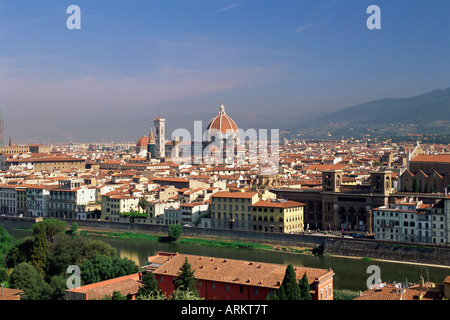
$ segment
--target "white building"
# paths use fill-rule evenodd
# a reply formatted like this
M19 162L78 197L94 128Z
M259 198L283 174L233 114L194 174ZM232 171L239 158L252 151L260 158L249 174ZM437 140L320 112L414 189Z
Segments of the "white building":
M47 186L33 185L28 185L26 191L27 215L33 217L47 217L48 215L49 201L50 191Z
M57 188L50 189L49 202L49 216L59 218L78 218L78 213L84 212L87 205L96 201L96 189L83 185L81 180L75 179L69 179L65 180L60 180Z
M1 185L0 188L0 214L12 215L16 215L17 213L17 197L16 186L10 185Z
M426 205L421 202L405 201L387 205L374 209L373 213L374 219L374 238L378 240L398 241L405 242L428 243L443 244L447 243L449 235L448 231L449 223L448 211L446 215L445 203L449 203L449 200L441 200L434 204L430 205Z

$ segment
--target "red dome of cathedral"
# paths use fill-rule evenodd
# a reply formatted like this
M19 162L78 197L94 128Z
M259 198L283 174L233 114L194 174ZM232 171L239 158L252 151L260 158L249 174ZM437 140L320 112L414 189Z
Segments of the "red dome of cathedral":
M142 136L137 142L136 147L138 148L147 147L149 140L150 139L146 136Z
M236 133L238 132L238 128L236 124L233 119L226 114L224 105L222 100L219 112L209 123L206 129L209 133L209 131L225 133Z

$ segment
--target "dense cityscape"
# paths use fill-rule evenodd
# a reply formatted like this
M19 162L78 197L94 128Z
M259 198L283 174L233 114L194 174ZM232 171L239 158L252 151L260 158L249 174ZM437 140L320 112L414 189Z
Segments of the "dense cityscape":
M328 238L346 241L344 252L331 252L336 255L353 256L351 239L398 244L436 245L446 249L450 233L450 196L448 192L450 172L450 146L442 144L396 143L369 138L358 140L291 141L285 138L272 144L279 146L277 172L263 172L258 152L256 160L251 157L251 142L246 141L233 148L234 162L227 163L226 150L216 147L213 161L187 161L186 152L195 149L195 143L181 142L177 137L170 141L165 135L166 118L156 117L149 129L149 134L136 138L136 142L122 145L74 144L53 146L37 145L15 145L11 136L8 145L1 148L1 171L0 202L2 219L12 218L38 224L54 219L67 222L66 229L74 225L81 230L133 231L160 234L178 228L179 236L187 233L196 237L221 237L265 244L283 242L292 249L295 242L309 249L304 252L317 254L317 249L327 245L317 245L307 239ZM169 297L176 290L170 279L175 279L187 256L197 278L200 297L205 299L232 300L246 298L251 287L254 300L274 297L277 287L281 286L285 267L278 265L276 275L262 270L275 268L261 264L251 272L244 261L200 256L182 254L158 252L155 257L148 257L148 264L140 265L141 271L115 280L108 279L65 291L65 299L100 299L111 295L123 286L122 296L137 297L143 273L151 271L159 282L159 289ZM397 296L407 300L447 299L449 276L438 283L421 280L418 274L416 283L405 283L399 290L394 284L377 282L365 292L360 291L353 299L391 299ZM296 269L297 278L308 277L311 298L317 300L333 300L333 270L312 268ZM239 139L239 131L235 121L226 112L222 101L218 112L208 124L206 138L221 133L221 139ZM448 252L444 251L440 260L429 254L423 254L420 259L396 252L398 261L436 265L448 263ZM202 154L208 154L211 142L201 143ZM373 254L369 247L363 247L360 258ZM213 283L215 292L202 291ZM223 261L230 263L228 271L224 270ZM211 274L211 270L218 270L220 265L221 273ZM8 265L15 259L7 256ZM18 297L17 290L11 295Z
M112 2L105 4L81 0L76 3L0 1L0 302L5 310L37 309L20 307L38 301L38 307L68 305L67 310L85 311L88 301L102 301L116 318L115 308L128 313L132 310L169 317L187 316L215 318L239 316L275 317L291 314L322 316L353 312L355 305L368 304L359 315L416 311L401 301L411 301L422 310L425 301L447 302L450 298L450 70L448 32L450 3L444 0L361 3L357 0L342 3L333 0L309 1L241 1L227 0ZM378 302L399 302L393 310L375 307ZM340 303L345 307L322 308L321 303Z

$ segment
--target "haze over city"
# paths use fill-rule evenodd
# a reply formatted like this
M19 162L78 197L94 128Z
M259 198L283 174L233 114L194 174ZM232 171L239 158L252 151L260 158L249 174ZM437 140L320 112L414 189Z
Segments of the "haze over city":
M80 1L0 1L0 91L5 144L10 136L18 143L88 142L95 141L133 141L149 132L152 119L159 114L167 119L168 133L178 127L192 129L194 120L207 121L217 113L221 100L240 127L279 127L305 115L318 114L382 98L410 97L436 89L448 89L450 81L449 2L444 0L424 1L302 1L134 1L95 2ZM373 3L381 7L381 30L368 30L366 8ZM81 8L81 30L70 30L66 27L67 7L74 4Z

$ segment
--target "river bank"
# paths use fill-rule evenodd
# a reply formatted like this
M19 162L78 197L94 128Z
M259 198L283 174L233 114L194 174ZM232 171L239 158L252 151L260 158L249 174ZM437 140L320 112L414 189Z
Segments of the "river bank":
M241 240L237 241L228 239L207 237L197 237L181 236L176 242L180 244L191 245L214 247L223 247L239 249L247 249L267 251L291 253L293 254L312 255L319 254L315 247L301 247L289 245L277 245L267 244L267 242L250 242ZM80 235L87 236L91 235L94 236L120 239L128 241L139 240L157 242L170 242L167 236L160 234L147 234L132 232L125 232L95 231L87 229L80 229ZM422 263L410 262L382 259L372 258L364 256L350 256L325 253L326 256L346 259L357 260L403 264L406 264L418 266L438 268L445 268L450 269L450 266Z
M223 247L241 249L263 250L268 251L279 251L312 255L315 248L313 247L303 247L288 245L276 245L260 242L252 242L240 240L234 240L221 238L203 237L182 236L175 241L180 244L191 245L217 247ZM148 234L132 232L114 232L102 230L80 229L79 232L81 236L90 236L113 238L130 241L135 240L139 240L157 242L169 242L173 241L167 236L162 234Z

